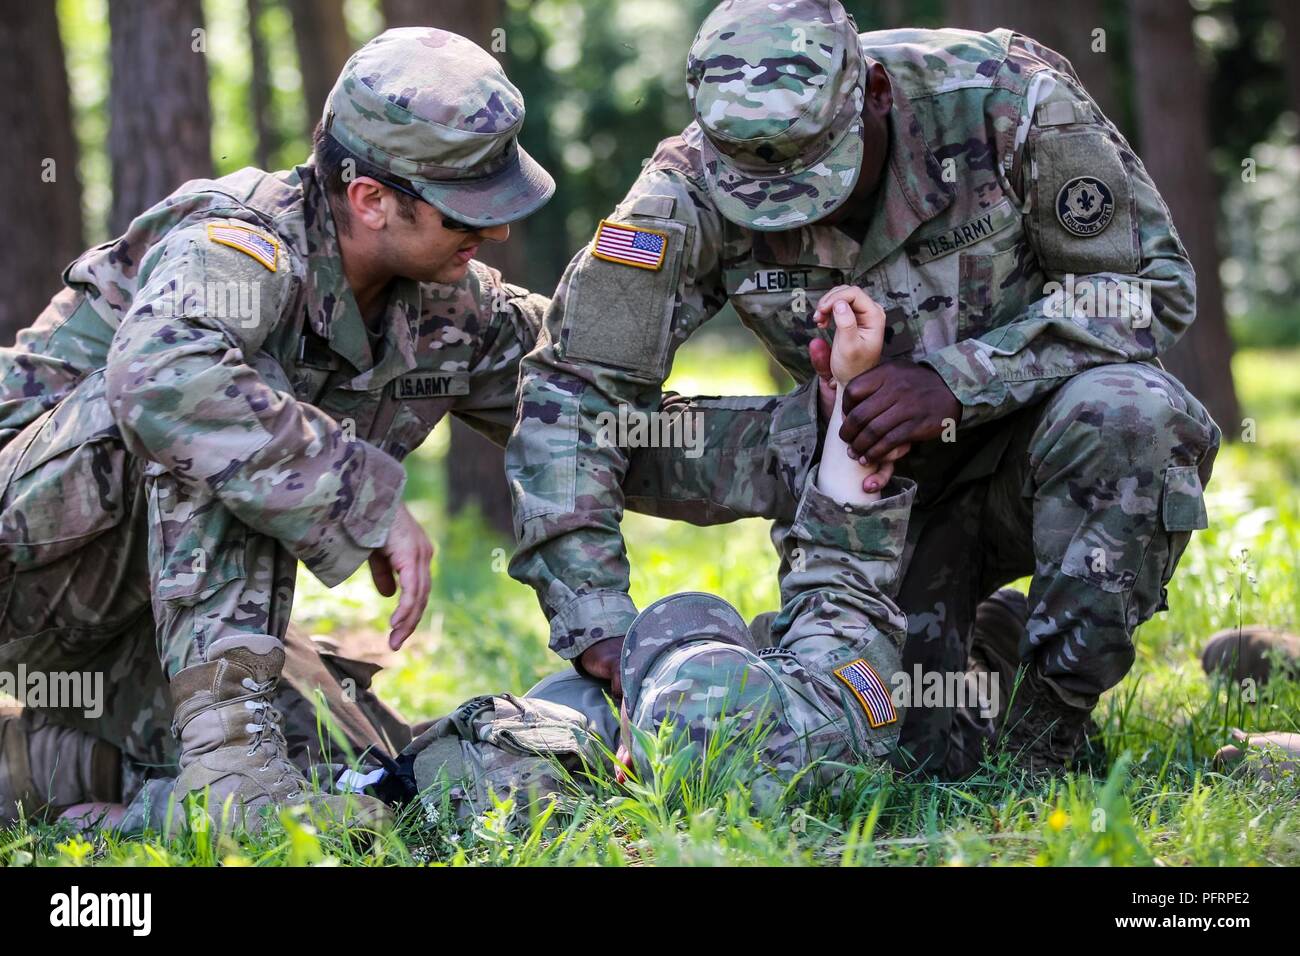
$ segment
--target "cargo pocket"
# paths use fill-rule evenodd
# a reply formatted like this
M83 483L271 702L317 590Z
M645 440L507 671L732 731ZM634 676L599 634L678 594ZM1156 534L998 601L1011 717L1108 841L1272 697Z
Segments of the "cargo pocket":
M146 468L146 483L148 490L150 564L154 579L154 594L159 601L188 607L233 580L245 576L244 554L247 540L247 527L237 519L212 495L196 494L154 462Z
M961 253L959 263L959 303L957 340L962 340L980 335L1005 323L1009 317L1009 311L1018 310L1025 300L1022 296L1006 293L1003 288L1016 271L1019 263L1020 251L1015 247L991 254Z
M1168 536L1168 552L1162 576L1162 586L1169 582L1193 531L1207 529L1208 517L1204 501L1204 493L1197 465L1170 466L1166 471L1163 486L1161 509L1161 519L1163 527Z
M121 523L125 510L127 453L102 393L102 375L97 374L81 384L44 418L30 424L31 436L17 435L8 446L18 455L5 497L4 513L0 518L0 546L17 570L30 570L52 563L80 549L88 541Z
M590 739L588 723L585 717L567 706L549 701L538 701L506 695L494 699L494 718L480 728L478 735L483 742L520 755L549 755L559 758L580 756L584 751L584 742Z

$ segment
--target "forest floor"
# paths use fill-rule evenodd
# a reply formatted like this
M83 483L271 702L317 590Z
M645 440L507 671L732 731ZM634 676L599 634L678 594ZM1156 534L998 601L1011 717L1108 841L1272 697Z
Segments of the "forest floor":
M602 772L592 795L575 792L531 828L507 828L508 803L472 820L431 825L418 810L406 813L397 831L377 840L360 839L287 815L262 837L233 839L204 834L136 840L76 835L66 828L31 824L0 832L0 865L373 865L448 864L1071 865L1300 865L1300 781L1260 782L1240 770L1227 776L1212 769L1211 757L1232 729L1300 731L1300 682L1272 681L1251 700L1237 686L1207 680L1198 659L1205 638L1218 629L1252 623L1297 628L1300 617L1300 351L1239 353L1234 367L1245 414L1256 420L1255 442L1225 445L1207 494L1211 528L1195 535L1169 591L1169 609L1138 630L1136 665L1127 680L1104 697L1097 715L1111 763L1097 778L1082 772L1041 786L1026 783L997 763L960 785L896 779L872 768L852 769L842 793L791 799L760 814L723 765L687 772L664 753L652 779L622 787ZM417 636L376 680L379 693L412 720L436 716L476 693L523 689L563 665L546 649L545 626L532 594L505 573L508 543L494 544L472 516L448 520L442 507L447 430L443 427L410 459L409 503L439 545L429 610ZM758 520L704 530L629 514L625 522L637 605L685 588L720 593L747 617L777 605L777 590L766 525ZM383 623L394 603L377 595L364 571L331 592L303 574L294 618L313 632L331 633L381 656ZM763 357L750 350L735 358L717 341L685 350L670 385L683 393L763 393L773 390Z

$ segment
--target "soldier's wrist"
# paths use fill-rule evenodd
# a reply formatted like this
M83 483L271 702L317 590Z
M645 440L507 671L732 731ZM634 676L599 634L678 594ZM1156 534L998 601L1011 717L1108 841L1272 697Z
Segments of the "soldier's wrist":
M603 641L625 636L637 613L636 607L626 592L612 589L590 592L574 599L551 618L550 648L563 659L576 660L589 648Z

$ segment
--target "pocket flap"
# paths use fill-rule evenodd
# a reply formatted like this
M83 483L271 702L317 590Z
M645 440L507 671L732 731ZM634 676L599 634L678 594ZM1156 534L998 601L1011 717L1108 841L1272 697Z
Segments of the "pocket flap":
M1204 500L1203 489L1196 465L1168 467L1164 480L1162 518L1166 531L1190 531L1208 528L1208 518Z
M495 717L479 730L482 741L523 754L577 755L582 752L582 746L589 734L588 722L584 716L571 708L554 702L508 696L495 699Z

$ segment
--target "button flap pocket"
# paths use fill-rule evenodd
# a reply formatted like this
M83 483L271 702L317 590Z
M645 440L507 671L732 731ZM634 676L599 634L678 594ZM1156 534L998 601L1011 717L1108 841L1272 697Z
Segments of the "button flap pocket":
M1208 527L1208 517L1204 501L1203 489L1196 465L1168 467L1164 480L1162 511L1162 520L1166 531L1186 531L1201 530Z

